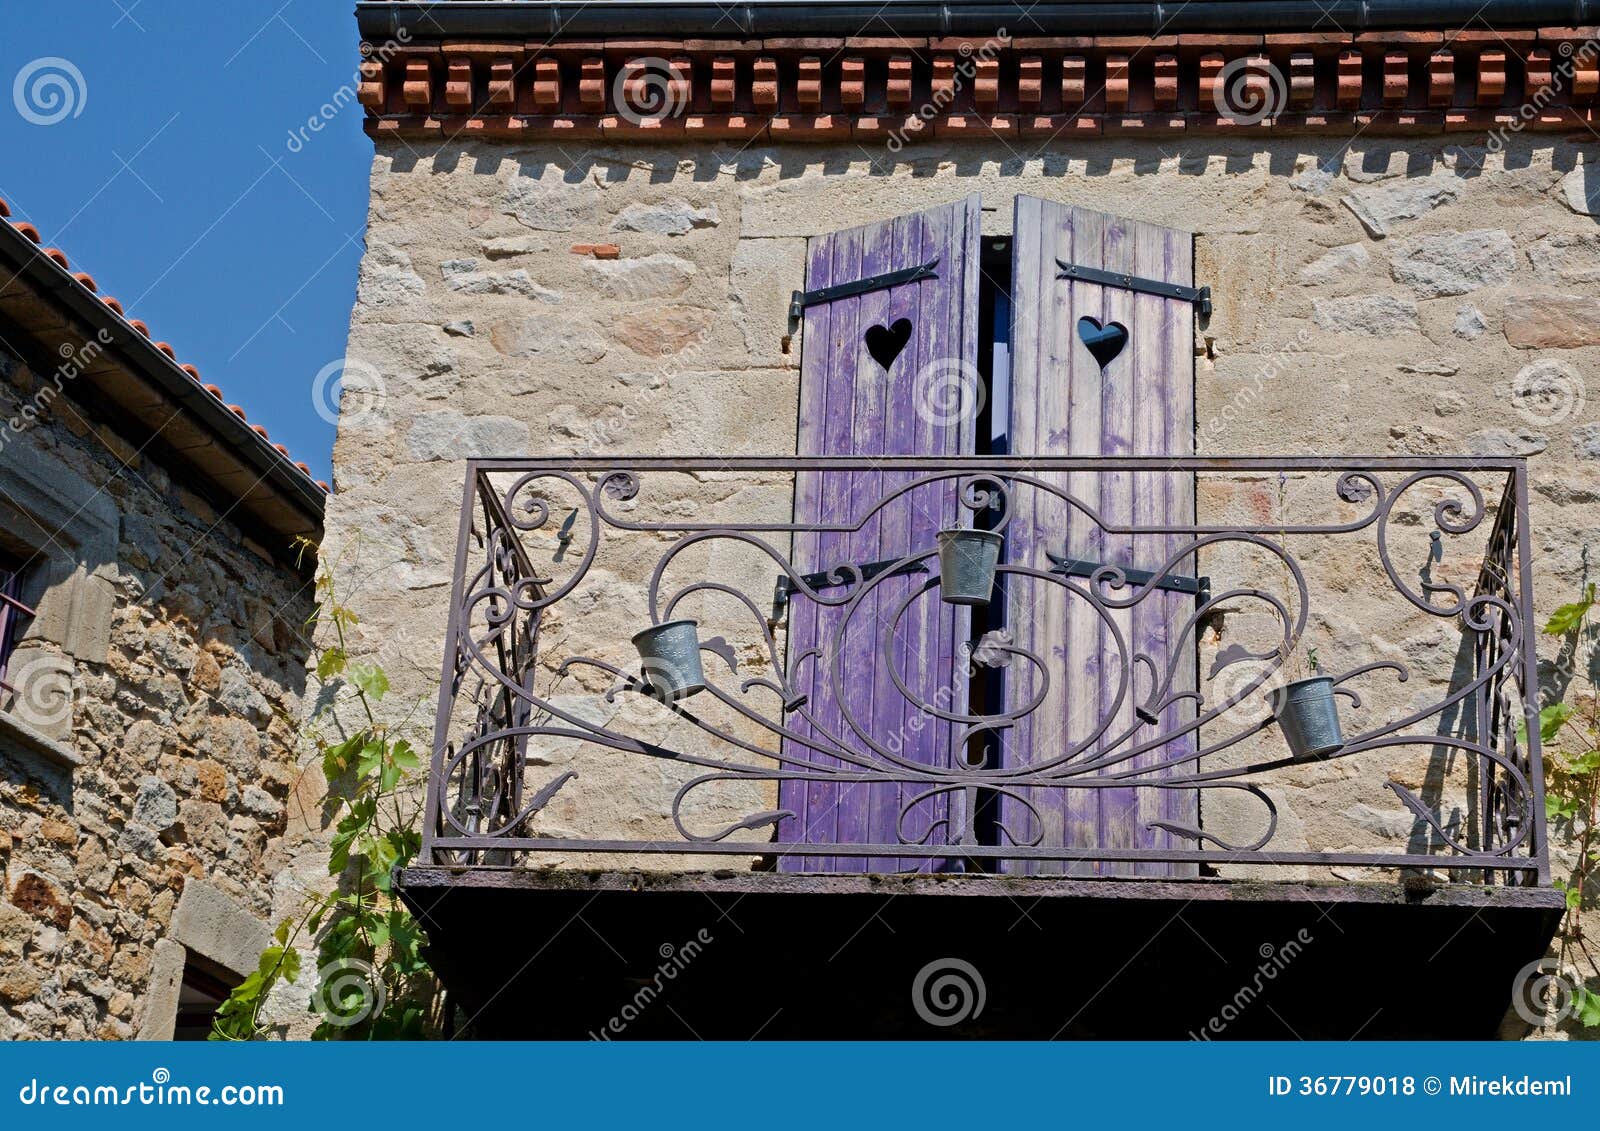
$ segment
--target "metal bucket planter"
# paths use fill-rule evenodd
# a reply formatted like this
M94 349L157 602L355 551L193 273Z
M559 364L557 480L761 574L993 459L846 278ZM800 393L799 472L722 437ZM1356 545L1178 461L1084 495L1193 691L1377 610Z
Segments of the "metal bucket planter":
M984 606L991 601L1003 538L998 532L960 528L940 531L938 535L942 598L945 602L959 605Z
M704 689L704 674L700 656L697 620L686 619L671 621L649 627L634 635L632 640L641 658L643 676L649 692L666 703L685 698Z
M1274 715L1292 753L1299 759L1321 758L1337 751L1344 745L1332 678L1323 675L1295 681L1271 691L1269 701Z

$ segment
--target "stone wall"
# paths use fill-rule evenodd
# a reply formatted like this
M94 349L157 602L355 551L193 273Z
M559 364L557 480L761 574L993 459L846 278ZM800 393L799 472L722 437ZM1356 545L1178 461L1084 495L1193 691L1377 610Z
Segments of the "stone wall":
M41 614L27 627L6 678L17 690L0 703L0 1039L88 1039L170 1034L178 978L187 950L231 971L253 967L264 923L296 901L289 869L297 837L320 823L315 806L290 809L299 778L296 741L307 651L299 630L310 610L309 586L149 457L133 447L10 353L0 352L0 419L25 423L5 428L0 464L3 548L31 563L25 597ZM238 930L213 930L217 907L226 907Z
M897 155L875 146L711 147L379 142L350 357L380 375L382 390L340 427L329 545L359 544L378 570L363 606L366 645L419 661L402 686L422 699L433 693L465 456L575 453L762 454L793 452L799 341L786 342L788 294L802 283L806 238L982 192L990 234L1009 232L1014 195L1025 193L1196 231L1196 279L1213 286L1217 312L1197 327L1197 439L1200 453L1530 455L1538 617L1574 597L1589 574L1587 544L1600 509L1600 420L1584 393L1600 349L1600 232L1595 219L1600 149L1582 139L1511 137L1503 147L1462 137L1097 140L1019 151L1004 143L928 144ZM1369 709L1390 712L1448 685L1459 658L1459 629L1395 605L1369 540L1344 554L1307 550L1312 583L1326 591L1311 627L1327 661L1408 657L1428 675L1378 697ZM1438 774L1426 758L1397 766L1372 758L1274 782L1287 812L1279 846L1398 851L1416 838L1417 823L1382 785L1389 772L1420 787ZM608 762L587 790L614 801L585 832L629 829L623 809L665 805L663 781L651 791ZM1273 522L1277 486L1269 478L1202 484L1202 510ZM1450 539L1434 576L1472 586L1488 522L1470 538ZM1396 561L1414 574L1431 552L1421 516L1397 537ZM1301 519L1329 510L1298 476L1284 487ZM1419 485L1412 511L1424 517L1447 485ZM1207 662L1229 641L1225 624L1207 639ZM595 245L617 244L617 258L596 258ZM1480 480L1494 505L1500 483Z

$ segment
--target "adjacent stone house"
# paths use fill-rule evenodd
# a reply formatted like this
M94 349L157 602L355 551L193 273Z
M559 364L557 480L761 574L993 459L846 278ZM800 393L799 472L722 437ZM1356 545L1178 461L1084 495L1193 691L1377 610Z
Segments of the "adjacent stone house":
M311 607L311 555L296 548L298 539L319 540L325 489L222 395L118 303L20 218L0 226L0 569L5 606L0 629L0 1039L204 1038L215 1003L256 963L275 901L281 914L297 899L288 874L296 838L316 833L318 812L300 803L297 734L308 649L301 631Z
M671 1009L632 1010L629 1035L830 1036L929 1031L903 1000L946 957L981 975L989 1035L1179 1035L1200 1027L1283 939L1350 932L1301 961L1301 984L1233 1026L1230 1036L1491 1033L1557 920L1550 880L1575 866L1560 842L1547 870L1539 772L1513 722L1573 678L1535 626L1590 579L1600 431L1586 392L1600 348L1596 28L1570 26L1573 5L1041 5L519 3L361 6L363 103L375 149L369 231L348 347L383 392L340 424L329 545L378 544L395 563L364 609L368 643L417 657L404 691L431 698L430 649L446 645L424 855L403 886L476 1033L592 1033L677 944L708 927L722 957L697 959ZM1009 500L1025 486L1058 499L1006 512L1007 593L1050 583L1073 597L1010 598L1002 616L923 601L889 574L932 570L938 527L983 522L990 495L935 494L919 514L892 519L895 476L983 470ZM1298 663L1346 680L1344 757L1285 757L1267 695L1280 616ZM633 633L695 617L700 670L656 668ZM853 591L892 630L886 645L828 644L835 608ZM1154 570L1158 619L1110 603L1123 596L1101 565ZM1517 876L1451 869L1457 851L1529 856ZM976 655L963 683L941 702L916 680ZM1163 1019L1118 1007L1132 994L1163 1000ZM1227 731L1220 709L1248 708L1245 733ZM1098 509L1086 525L1060 491Z

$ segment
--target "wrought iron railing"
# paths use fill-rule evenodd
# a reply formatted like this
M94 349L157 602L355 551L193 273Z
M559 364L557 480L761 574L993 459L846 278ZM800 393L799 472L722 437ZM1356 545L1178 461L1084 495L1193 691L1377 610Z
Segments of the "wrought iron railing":
M424 830L422 862L471 867L582 866L745 867L817 871L945 870L1106 875L1377 875L1424 869L1459 882L1548 883L1538 728L1521 726L1535 691L1526 470L1521 460L1458 458L578 458L469 461ZM1294 672L1331 681L1341 734L1330 742L1286 703ZM947 542L995 542L1004 544L992 581ZM977 602L953 605L958 571L977 569ZM1168 505L1154 513L1140 501L1159 486ZM989 537L937 537L944 528L992 531Z

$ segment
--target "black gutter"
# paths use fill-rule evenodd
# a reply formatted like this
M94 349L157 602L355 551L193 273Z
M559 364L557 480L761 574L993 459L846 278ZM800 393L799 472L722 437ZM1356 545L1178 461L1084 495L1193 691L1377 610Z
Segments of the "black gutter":
M1199 32L1357 31L1584 26L1600 22L1600 0L1173 0L1145 3L1128 0L1019 0L1003 3L937 3L926 0L760 0L732 3L657 0L407 0L401 2L362 1L355 8L362 38L375 43L396 38L403 29L410 40L435 40L465 36L520 37L536 40L672 37L753 38L816 36L990 36L1003 29L1012 37L1099 34L1146 35Z
M27 280L38 292L49 295L86 327L90 338L101 335L116 350L129 368L156 388L187 415L203 424L223 447L237 455L318 527L323 520L326 497L317 485L170 358L78 282L9 223L0 223L0 259L17 278Z

